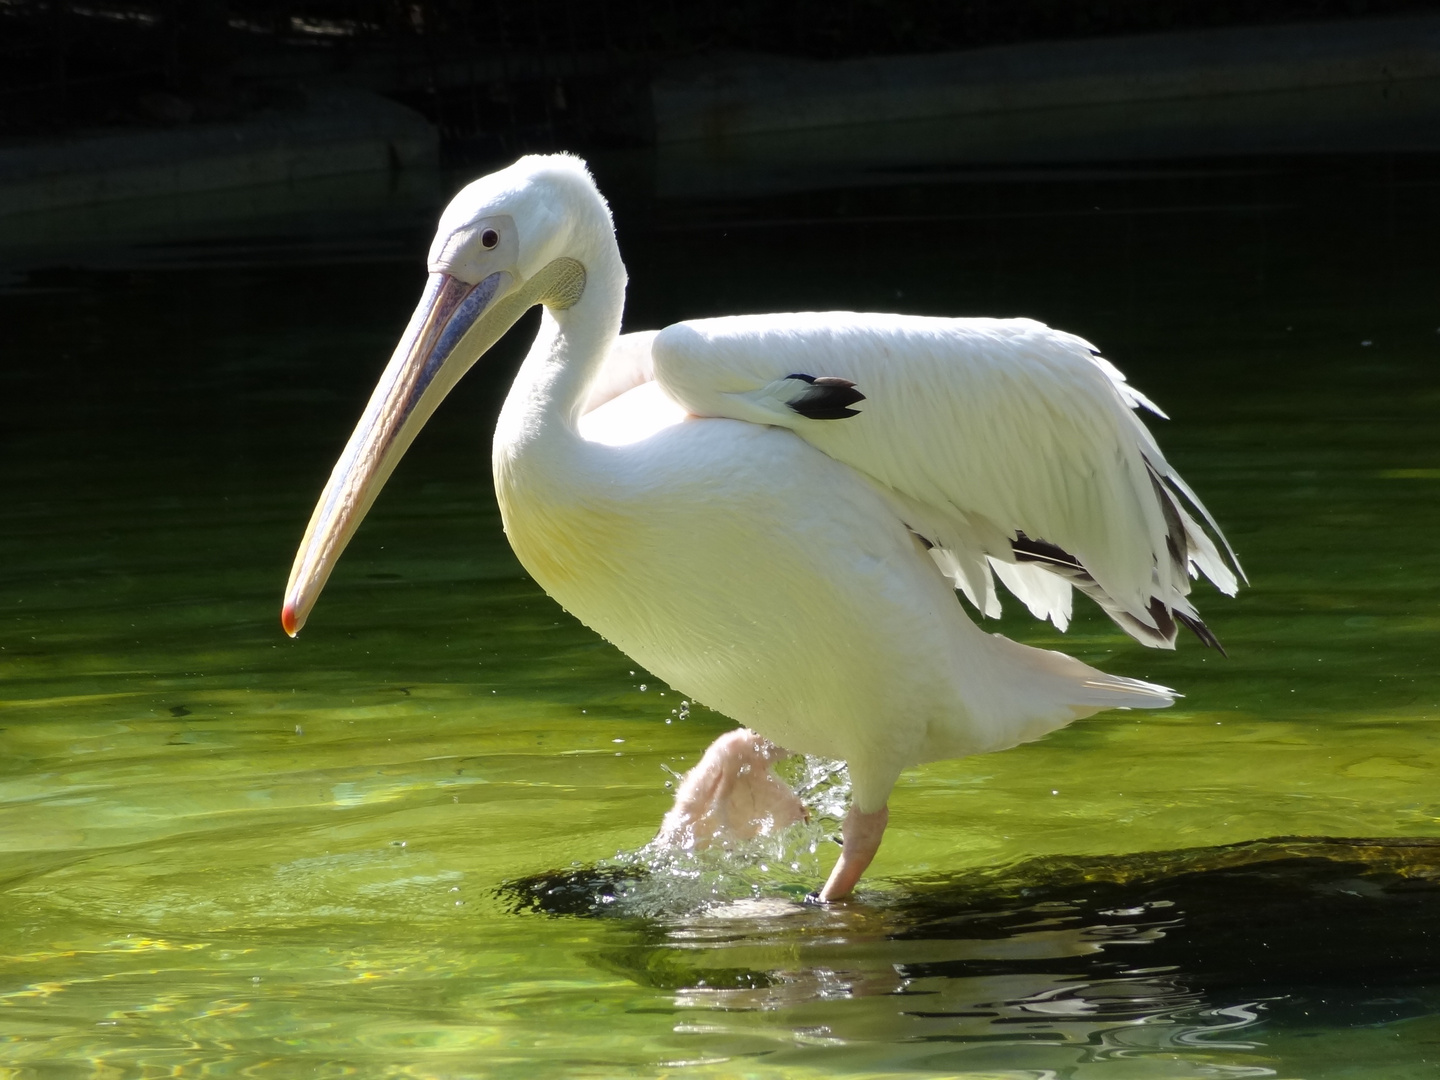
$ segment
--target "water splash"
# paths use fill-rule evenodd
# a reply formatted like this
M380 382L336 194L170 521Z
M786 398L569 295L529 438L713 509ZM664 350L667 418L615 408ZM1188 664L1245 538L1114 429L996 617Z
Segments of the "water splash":
M680 850L654 841L634 851L620 853L600 863L525 879L502 889L518 909L532 909L552 914L605 915L637 919L689 915L743 901L773 898L799 904L824 879L838 851L836 844L850 789L850 777L843 761L797 756L780 763L775 770L795 790L806 806L809 819L765 836L729 841L700 851Z

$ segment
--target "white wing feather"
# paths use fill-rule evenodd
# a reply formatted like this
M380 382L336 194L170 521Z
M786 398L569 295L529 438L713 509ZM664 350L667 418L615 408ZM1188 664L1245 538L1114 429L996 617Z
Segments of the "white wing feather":
M696 320L668 327L651 342L655 380L692 415L725 417L787 427L822 451L878 482L909 526L930 544L936 560L981 611L998 615L992 572L1036 614L1064 628L1069 619L1071 583L1098 600L1125 629L1147 644L1173 647L1176 617L1208 636L1188 600L1189 578L1202 573L1224 592L1234 594L1239 566L1226 545L1231 565L1181 504L1184 497L1219 536L1213 520L1167 462L1133 409L1159 411L1086 341L1027 319L949 319L846 313L803 313ZM866 397L846 419L809 419L791 408L797 374L851 380Z

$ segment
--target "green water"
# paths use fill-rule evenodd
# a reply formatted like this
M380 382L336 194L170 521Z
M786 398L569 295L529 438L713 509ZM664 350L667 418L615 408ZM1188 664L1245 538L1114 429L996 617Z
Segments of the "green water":
M1011 610L1001 628L1187 695L1165 713L1104 713L1013 752L911 770L895 790L890 834L856 902L824 911L795 904L834 858L821 828L748 860L646 870L636 857L668 805L667 767L682 770L727 723L681 698L566 616L521 574L502 537L488 479L489 430L530 321L451 397L389 484L297 642L279 631L279 594L313 501L420 289L427 236L410 222L339 241L260 233L60 260L82 268L29 267L0 296L4 346L0 581L0 1077L578 1076L1430 1077L1440 1053L1440 857L1422 841L1440 837L1440 595L1440 293L1440 169L1432 162L1332 160L1204 169L901 174L829 191L679 201L654 198L643 164L603 167L632 278L630 327L731 311L828 307L1036 317L1089 337L1174 418L1154 425L1169 455L1228 530L1253 584L1233 601L1202 587L1197 601L1230 659L1185 641L1174 655L1144 650L1087 610L1064 637ZM1282 837L1390 839L1386 845L1247 841Z

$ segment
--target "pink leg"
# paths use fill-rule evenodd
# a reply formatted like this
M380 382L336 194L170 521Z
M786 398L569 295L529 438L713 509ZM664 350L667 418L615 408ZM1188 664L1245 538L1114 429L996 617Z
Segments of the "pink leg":
M880 845L888 820L888 805L882 805L879 810L871 813L862 812L852 803L842 824L842 850L839 858L819 896L820 902L830 902L848 896L872 861Z
M742 728L727 733L713 742L700 761L680 782L674 805L664 819L657 839L662 845L692 850L773 833L808 817L797 795L771 771L771 764L788 756L788 752L764 739L751 730Z

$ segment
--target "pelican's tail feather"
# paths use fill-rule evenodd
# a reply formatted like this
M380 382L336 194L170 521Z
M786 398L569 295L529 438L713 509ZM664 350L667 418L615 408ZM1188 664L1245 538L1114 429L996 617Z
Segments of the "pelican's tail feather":
M1161 685L1127 677L1095 672L1093 676L1082 682L1075 704L1103 708L1161 708L1171 706L1179 695L1176 691Z
M987 636L992 645L991 656L996 670L1006 672L1003 681L992 684L996 692L991 699L989 712L997 745L1012 745L1033 740L1069 723L1107 709L1162 708L1172 705L1179 694L1164 686L1132 678L1104 673L1064 653L1030 647L996 634Z

